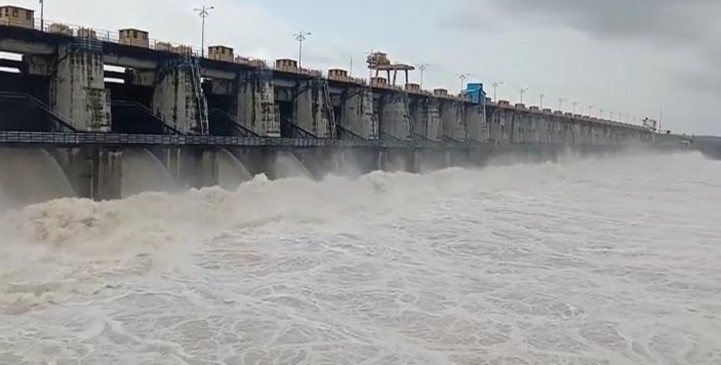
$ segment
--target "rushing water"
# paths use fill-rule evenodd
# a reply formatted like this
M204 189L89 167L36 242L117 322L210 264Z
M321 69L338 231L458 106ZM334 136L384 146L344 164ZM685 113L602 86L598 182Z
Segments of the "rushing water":
M473 170L454 169L423 175L376 173L353 180L331 177L320 183L299 178L270 182L258 177L231 193L214 188L178 194L143 194L120 201L98 203L74 199L58 200L7 213L0 221L0 364L611 364L720 364L721 356L721 163L708 161L697 154L616 156L536 165L521 165Z
M175 184L171 175L158 158L149 151L144 149L130 149L123 152L122 163L122 180L121 185L123 197L128 197L148 191L171 191L176 189Z
M69 197L74 195L72 187L60 165L47 151L40 149L16 149L0 148L0 207L17 207L63 197Z

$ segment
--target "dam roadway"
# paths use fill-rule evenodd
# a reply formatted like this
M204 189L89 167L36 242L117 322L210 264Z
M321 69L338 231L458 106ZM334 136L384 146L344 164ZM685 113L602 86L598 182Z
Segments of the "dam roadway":
M470 165L481 166L494 156L510 153L528 154L551 159L561 151L612 151L634 144L653 144L655 133L640 126L488 99L479 83L455 96L444 89L425 91L416 84L395 85L395 78L375 76L368 80L353 78L343 69L320 71L302 68L293 60L276 60L272 66L263 61L235 56L231 47L213 45L203 57L190 47L152 40L145 31L133 29L108 32L47 22L42 32L37 26L0 25L0 52L14 53L20 57L0 57L0 126L0 148L46 149L62 168L78 196L99 199L121 198L122 162L124 150L141 148L150 151L182 186L200 187L218 184L218 151L229 151L253 174L264 173L272 178L278 175L274 169L279 154L289 154L316 177L350 166L362 173L378 169L417 172L432 168Z

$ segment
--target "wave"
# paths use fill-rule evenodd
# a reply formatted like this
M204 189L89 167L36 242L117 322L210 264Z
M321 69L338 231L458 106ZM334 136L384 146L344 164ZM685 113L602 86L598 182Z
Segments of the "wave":
M599 362L610 357L620 363L658 363L660 359L698 358L717 350L718 334L695 322L714 310L720 292L713 284L718 276L718 168L697 154L613 156L477 169L454 168L422 175L376 172L354 179L330 176L319 182L302 177L271 181L261 175L233 190L211 188L174 193L141 193L122 200L102 202L63 198L0 213L0 360L6 348L32 363L51 358L78 358L86 355L88 346L112 359L124 356L133 363L205 363L215 361L221 352L237 360L280 362L292 355L329 363L383 362L430 363L469 363L516 358L521 363ZM44 335L31 342L16 333L19 326L39 328ZM690 323L679 332L657 324L660 313L672 323ZM669 341L698 352L686 354L660 345ZM705 293L707 308L691 302L701 292ZM600 316L598 305L611 315ZM618 323L628 315L634 320Z
M654 155L637 155L618 157L569 158L560 163L520 164L509 166L491 166L484 169L453 168L423 175L376 172L354 179L330 175L320 183L301 177L270 181L262 174L232 191L217 187L174 193L167 192L141 193L122 200L98 202L74 198L57 199L6 212L0 232L7 236L15 235L61 247L84 242L92 242L97 248L119 246L124 242L146 241L137 236L149 230L174 238L201 235L202 231L215 232L220 229L262 221L294 219L326 220L331 219L352 219L355 215L339 216L339 210L352 213L356 209L382 208L402 211L416 199L483 193L501 193L553 184L616 181L640 166L661 172L667 166L681 162L698 165L697 170L705 169L705 160L698 154ZM628 186L629 189L653 189L649 186Z

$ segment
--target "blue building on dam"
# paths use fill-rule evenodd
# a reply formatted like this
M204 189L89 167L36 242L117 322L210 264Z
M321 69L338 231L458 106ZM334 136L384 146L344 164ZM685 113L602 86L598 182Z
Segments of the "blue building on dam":
M392 63L384 53L371 54L367 64L376 73L368 79L354 78L341 68L323 72L301 67L295 60L281 59L271 63L235 55L231 46L213 45L203 52L188 46L153 40L144 29L123 29L111 32L45 21L41 27L32 10L0 6L0 51L19 55L0 59L0 148L44 149L61 167L78 197L109 199L122 197L123 158L131 150L146 150L179 185L193 187L217 185L221 159L230 158L252 174L264 173L272 178L284 175L277 167L279 157L292 160L313 176L350 169L362 173L378 169L416 172L456 165L482 165L493 155L514 152L549 158L568 149L583 151L615 150L631 144L653 142L655 132L649 128L503 101L487 99L482 84L471 84L458 95L444 89L426 90L407 80L411 66ZM405 83L399 86L398 73L405 74Z

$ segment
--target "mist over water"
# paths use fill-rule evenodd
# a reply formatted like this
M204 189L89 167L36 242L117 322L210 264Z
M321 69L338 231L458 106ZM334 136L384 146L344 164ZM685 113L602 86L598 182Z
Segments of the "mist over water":
M7 207L20 207L30 204L43 202L51 199L74 196L73 190L62 169L55 160L47 151L40 149L14 149L0 148L0 188L0 208Z
M100 203L66 198L0 214L0 364L78 363L83 364L255 364L318 363L341 364L721 364L721 165L693 153L670 155L620 155L533 165L495 166L481 170L451 169L423 175L375 173L354 180L331 176L320 183L297 177L272 182L260 176L231 192L216 188L179 193L144 193L124 200Z
M280 152L274 166L276 177L281 179L299 177L311 178L312 174L303 164L298 158L291 153L285 152Z
M121 188L123 197L128 197L145 192L149 192L172 191L177 189L172 177L164 166L160 160L149 151L145 149L129 149L123 152L122 163L122 177Z
M219 186L227 190L234 190L238 188L241 183L252 180L253 176L239 160L230 152L226 150L220 150L219 155Z

